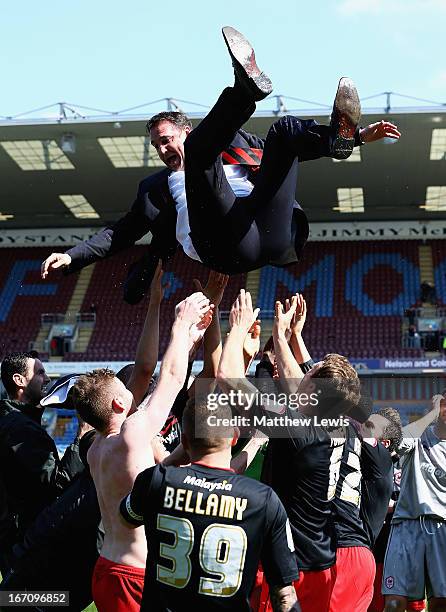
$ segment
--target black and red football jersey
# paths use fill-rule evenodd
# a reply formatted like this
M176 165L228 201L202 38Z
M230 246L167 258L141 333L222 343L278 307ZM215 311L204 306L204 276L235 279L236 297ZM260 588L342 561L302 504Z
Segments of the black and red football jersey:
M121 514L130 523L145 526L148 548L144 590L141 610L159 611L194 610L250 610L249 599L260 560L270 585L290 584L299 577L292 538L285 510L277 495L271 488L252 479L235 474L232 470L226 470L195 463L187 467L157 466L146 470L137 477L132 492L121 502Z
M333 500L334 516L336 532L337 548L343 548L361 546L370 547L371 543L363 523L360 510L361 504L361 490L362 482L361 459L362 441L353 425L349 424L345 429L346 438L340 468L339 478L336 487L336 494Z

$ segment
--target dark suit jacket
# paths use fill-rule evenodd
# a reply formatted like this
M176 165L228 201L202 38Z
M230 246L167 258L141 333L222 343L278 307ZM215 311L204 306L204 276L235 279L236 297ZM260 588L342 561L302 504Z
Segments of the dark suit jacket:
M112 255L132 246L148 232L152 232L152 241L148 248L147 257L152 260L153 270L160 258L165 261L173 255L179 245L176 239L176 207L168 186L168 177L171 171L167 168L142 180L139 185L136 198L129 212L113 225L102 230L89 239L75 246L66 252L72 257L72 263L64 270L68 273L77 271L98 260ZM232 147L264 149L264 140L243 130L239 130L231 144ZM296 232L302 232L302 237L297 241L304 246L308 233L308 225L305 215L301 209L295 209ZM250 166L250 180L255 184L255 167ZM286 255L286 262L278 262L278 266L290 262L290 255ZM293 261L297 259L294 254Z
M40 424L42 411L32 406L14 400L6 399L0 401L0 552L6 553L8 546L13 544L25 531L40 511L51 503L63 492L84 469L80 458L78 440L68 446L61 460L54 441Z

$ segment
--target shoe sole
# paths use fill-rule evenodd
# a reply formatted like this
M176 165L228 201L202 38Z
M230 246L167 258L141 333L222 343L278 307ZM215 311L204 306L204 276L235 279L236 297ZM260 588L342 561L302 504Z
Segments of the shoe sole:
M337 92L335 99L334 106L339 116L339 136L348 140L354 138L355 132L360 120L361 113L360 100L355 85L351 79L344 77L340 79Z
M254 49L247 39L239 32L231 27L225 27L221 30L235 69L241 68L249 78L251 82L250 84L254 94L258 93L263 99L273 91L272 83L268 76L257 67Z

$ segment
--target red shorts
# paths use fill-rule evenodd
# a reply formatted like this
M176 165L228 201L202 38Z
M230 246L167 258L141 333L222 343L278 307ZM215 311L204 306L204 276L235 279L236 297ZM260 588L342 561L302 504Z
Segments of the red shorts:
M302 612L329 612L332 592L336 581L337 571L336 564L328 569L317 571L308 571L300 572L299 580L294 583L295 588Z
M334 565L326 570L300 572L299 580L295 581L294 585L301 608L301 612L329 612L330 599L331 593L336 577L336 570ZM272 612L273 609L269 597L269 588L261 567L259 567L254 588L251 595L251 606L255 612Z
M367 612L369 606L372 600L375 575L375 560L371 551L365 547L350 547L346 548L338 548L336 564L337 574L331 597L329 612L341 612L345 610L351 610L357 612Z
M145 568L138 568L113 562L101 556L100 556L95 566L92 579L92 593L94 602L97 608L98 612L139 612L141 605L144 583Z
M383 568L383 563L376 563L376 574L374 584L374 589L373 598L367 612L384 612L385 602L384 597L381 592ZM407 602L407 610L410 612L419 612L425 610L426 606L424 600L417 600Z

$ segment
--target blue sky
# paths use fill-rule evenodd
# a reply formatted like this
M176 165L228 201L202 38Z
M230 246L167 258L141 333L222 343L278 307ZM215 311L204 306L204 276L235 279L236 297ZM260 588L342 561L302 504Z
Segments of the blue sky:
M339 77L345 75L354 78L362 99L386 90L446 103L446 64L444 58L444 39L446 28L446 0L317 0L302 2L295 0L222 0L171 0L167 2L152 0L127 0L123 2L96 0L45 0L39 3L29 0L2 2L0 49L2 72L2 94L0 102L0 116L13 115L58 101L63 101L109 110L119 110L160 98L171 97L211 105L221 89L232 80L230 62L220 31L222 25L231 25L242 31L254 44L259 65L271 75L275 88L274 93L330 105ZM288 108L308 108L314 105L287 101ZM404 106L417 103L396 98L393 105ZM165 106L159 104L142 111L149 115ZM382 98L362 105L384 106ZM184 110L193 110L191 105L183 105Z

